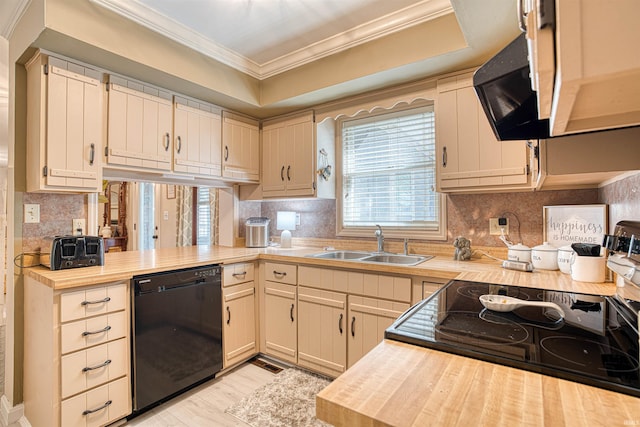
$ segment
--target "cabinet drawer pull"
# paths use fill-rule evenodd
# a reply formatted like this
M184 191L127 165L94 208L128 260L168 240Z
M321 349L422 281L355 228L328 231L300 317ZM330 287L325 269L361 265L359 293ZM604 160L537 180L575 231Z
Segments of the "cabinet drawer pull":
M295 305L293 304L291 304L290 312L290 316L291 322L294 322L294 318L293 313Z
M283 165L281 169L281 180L284 181L284 174L285 166Z
M82 307L83 306L94 304L99 304L108 302L112 299L109 297L105 297L105 298L100 300L88 301L86 300L81 303Z
M286 272L279 272L275 270L274 269L273 274L276 278L280 279L284 278L287 274Z
M95 152L95 145L96 144L92 143L90 145L90 155L89 164L92 165L94 164Z
M446 147L447 146L443 147L442 162L442 166L445 167L447 166L447 154Z
M246 276L247 272L245 271L241 273L234 273L231 275L235 278L244 279Z
M290 171L291 167L290 164L287 168L287 180L290 181L291 181L290 175Z
M108 366L111 362L110 358L106 360L101 364L90 367L86 367L82 369L82 372L86 372L84 373L94 370L99 369L103 367Z
M109 325L104 328L96 331L86 331L82 333L82 336L85 337L85 336L97 334L107 332L112 328Z
M352 317L351 328L351 333L352 337L355 337L355 322L356 318L354 317Z
M230 324L231 316L230 309L228 305L226 308L226 309L228 316L226 323L227 324L229 325Z
M229 153L228 146L225 146L225 151L224 160L227 161L229 156Z
M181 150L181 138L179 135L177 138L177 153L180 154Z
M343 328L342 324L343 320L343 314L341 313L339 317L339 331L341 336L343 333Z
M163 144L165 151L167 151L169 150L170 142L170 135L167 131L167 133L165 133L165 141Z
M82 415L85 416L99 411L106 408L110 405L112 404L112 400L109 400L106 402L101 406L95 409L83 411Z

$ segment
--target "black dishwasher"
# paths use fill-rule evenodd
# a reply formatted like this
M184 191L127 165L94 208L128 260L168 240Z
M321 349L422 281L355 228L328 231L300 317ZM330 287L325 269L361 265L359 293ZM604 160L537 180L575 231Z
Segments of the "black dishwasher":
M152 407L215 375L222 367L221 267L217 265L204 266L136 276L132 280L132 353L133 405L134 415Z

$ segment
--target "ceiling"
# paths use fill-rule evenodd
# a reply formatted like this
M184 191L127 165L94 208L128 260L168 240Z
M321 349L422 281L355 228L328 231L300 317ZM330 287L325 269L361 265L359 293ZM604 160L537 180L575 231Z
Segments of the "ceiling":
M92 4L99 9L119 15L262 82L264 99L269 85L290 77L292 72L324 63L328 58L374 48L371 67L356 75L348 69L331 68L331 73L341 75L320 89L311 87L306 93L272 96L274 102L266 102L261 107L277 106L291 108L332 100L347 95L397 84L481 64L515 37L518 33L515 0L199 0L73 0ZM377 42L397 36L399 41L412 31L446 16L456 16L450 21L463 36L462 44L438 50L431 47L419 52L414 49L402 49L405 43L387 45L388 52L380 54ZM25 8L32 0L1 0L0 5L0 36L8 39ZM446 45L446 40L428 40L424 44ZM282 86L273 85L275 91L284 92ZM386 54L394 59L384 63ZM398 59L397 54L407 58Z

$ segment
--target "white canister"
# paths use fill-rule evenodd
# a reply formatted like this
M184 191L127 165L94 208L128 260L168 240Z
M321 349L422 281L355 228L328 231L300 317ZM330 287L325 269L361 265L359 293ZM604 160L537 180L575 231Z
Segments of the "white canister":
M570 274L570 270L571 258L574 251L570 245L569 245L558 248L557 260L558 266L561 272L566 274Z
M515 245L511 245L508 250L508 260L514 261L527 262L531 262L531 248L521 243Z
M558 252L557 248L545 241L542 245L535 246L531 252L531 261L535 269L550 270L558 270L557 252Z
M587 256L579 256L573 253L570 265L571 267L571 276L573 280L578 281L596 283L604 282L606 272L605 268L606 262L606 257L602 256L595 257Z

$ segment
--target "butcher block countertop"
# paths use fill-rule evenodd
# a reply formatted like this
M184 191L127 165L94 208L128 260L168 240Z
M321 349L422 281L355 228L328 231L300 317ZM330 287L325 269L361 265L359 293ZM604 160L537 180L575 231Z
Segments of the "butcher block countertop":
M504 427L523 426L640 426L640 399L631 396L531 372L389 340L385 340L334 381L316 396L317 417L336 426L479 426Z
M52 271L44 267L35 267L27 269L26 274L44 284L58 290L68 289L83 286L131 279L135 275L145 274L210 264L226 264L253 261L260 259L281 262L301 263L321 267L353 269L377 273L383 273L451 279L456 278L464 280L531 287L591 294L608 295L615 293L616 287L611 283L599 283L595 284L572 281L569 275L563 274L558 271L535 271L530 273L502 269L498 261L487 259L468 261L454 261L450 256L437 256L416 266L404 266L374 263L312 258L305 255L321 252L320 248L295 247L291 249L269 248L253 248L210 246L190 246L192 247L170 248L145 251L131 251L106 253L104 266L89 267Z

